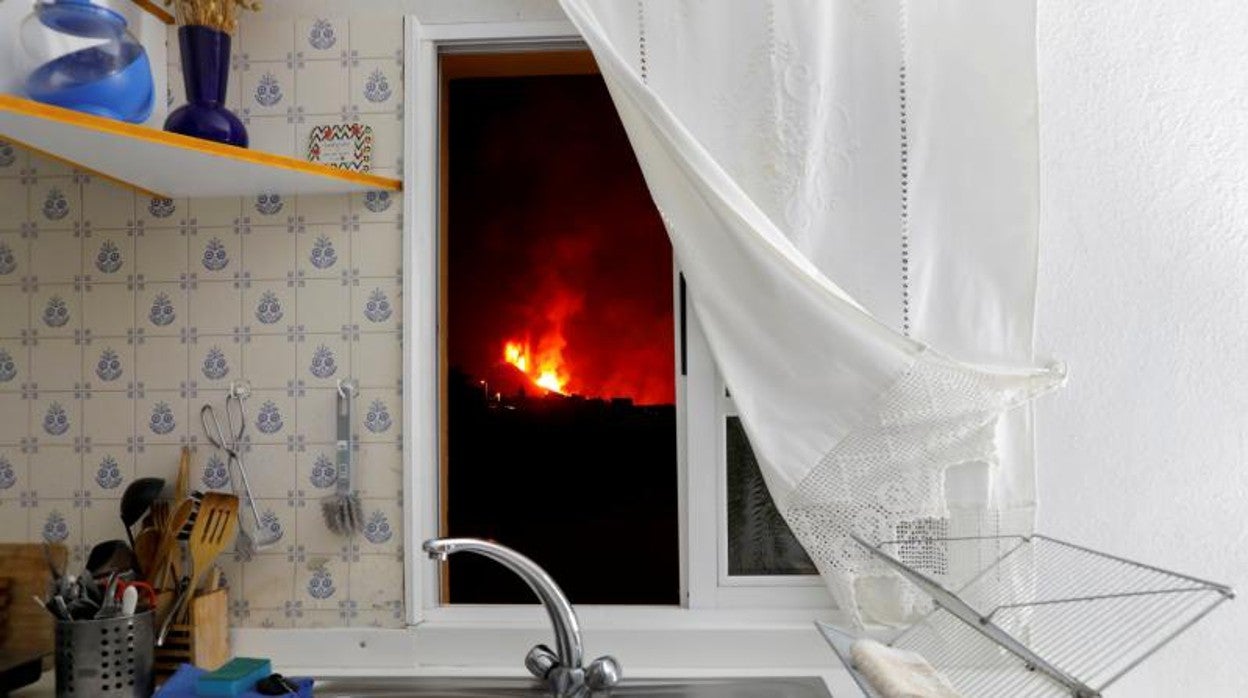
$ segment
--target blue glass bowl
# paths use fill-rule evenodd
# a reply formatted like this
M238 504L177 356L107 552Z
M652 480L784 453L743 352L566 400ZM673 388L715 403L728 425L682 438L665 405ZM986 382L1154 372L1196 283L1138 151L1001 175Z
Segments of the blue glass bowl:
M35 69L26 80L26 93L33 100L97 115L137 123L145 122L154 108L155 98L150 62L142 46L124 43L109 49L94 47L66 54Z

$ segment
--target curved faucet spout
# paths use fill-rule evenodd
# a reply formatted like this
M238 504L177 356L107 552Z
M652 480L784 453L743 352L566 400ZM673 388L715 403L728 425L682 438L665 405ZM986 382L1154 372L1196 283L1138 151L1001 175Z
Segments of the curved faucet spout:
M423 549L432 559L446 560L449 555L459 552L471 552L491 559L503 565L522 578L535 593L546 609L554 629L558 662L562 667L579 670L582 666L583 658L582 640L578 619L571 604L551 576L529 558L505 546L485 540L469 538L444 538L427 540L423 544Z

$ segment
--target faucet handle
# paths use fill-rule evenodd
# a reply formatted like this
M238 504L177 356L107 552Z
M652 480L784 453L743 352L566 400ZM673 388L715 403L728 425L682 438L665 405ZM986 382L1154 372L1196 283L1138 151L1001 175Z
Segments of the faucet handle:
M622 669L617 659L609 655L596 658L587 668L585 677L586 685L592 690L603 690L614 686L621 680Z
M547 679L551 671L560 665L557 655L545 644L539 644L530 649L524 660L525 667L536 677L543 680Z

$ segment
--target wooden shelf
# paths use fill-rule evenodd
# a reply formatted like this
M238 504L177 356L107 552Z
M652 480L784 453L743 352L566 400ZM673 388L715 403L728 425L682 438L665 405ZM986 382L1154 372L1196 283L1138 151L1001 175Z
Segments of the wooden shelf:
M224 145L34 102L10 95L0 95L0 139L10 141L52 158L150 194L172 198L191 197L217 197L276 193L286 195L308 195L402 189L400 180L369 174L355 173L297 159Z

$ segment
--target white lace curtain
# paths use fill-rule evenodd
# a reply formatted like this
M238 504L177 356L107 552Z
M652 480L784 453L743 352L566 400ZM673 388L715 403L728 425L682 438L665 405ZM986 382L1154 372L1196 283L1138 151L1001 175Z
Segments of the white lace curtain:
M878 542L922 532L976 534L1031 530L1035 494L1027 410L1006 412L1061 381L1060 370L1030 367L1036 248L1036 104L1033 36L1035 0L753 0L727 3L692 0L559 0L594 52L667 228L717 364L729 385L773 498L824 577L835 600L857 620L900 621L912 610L901 586L848 538L851 531Z

